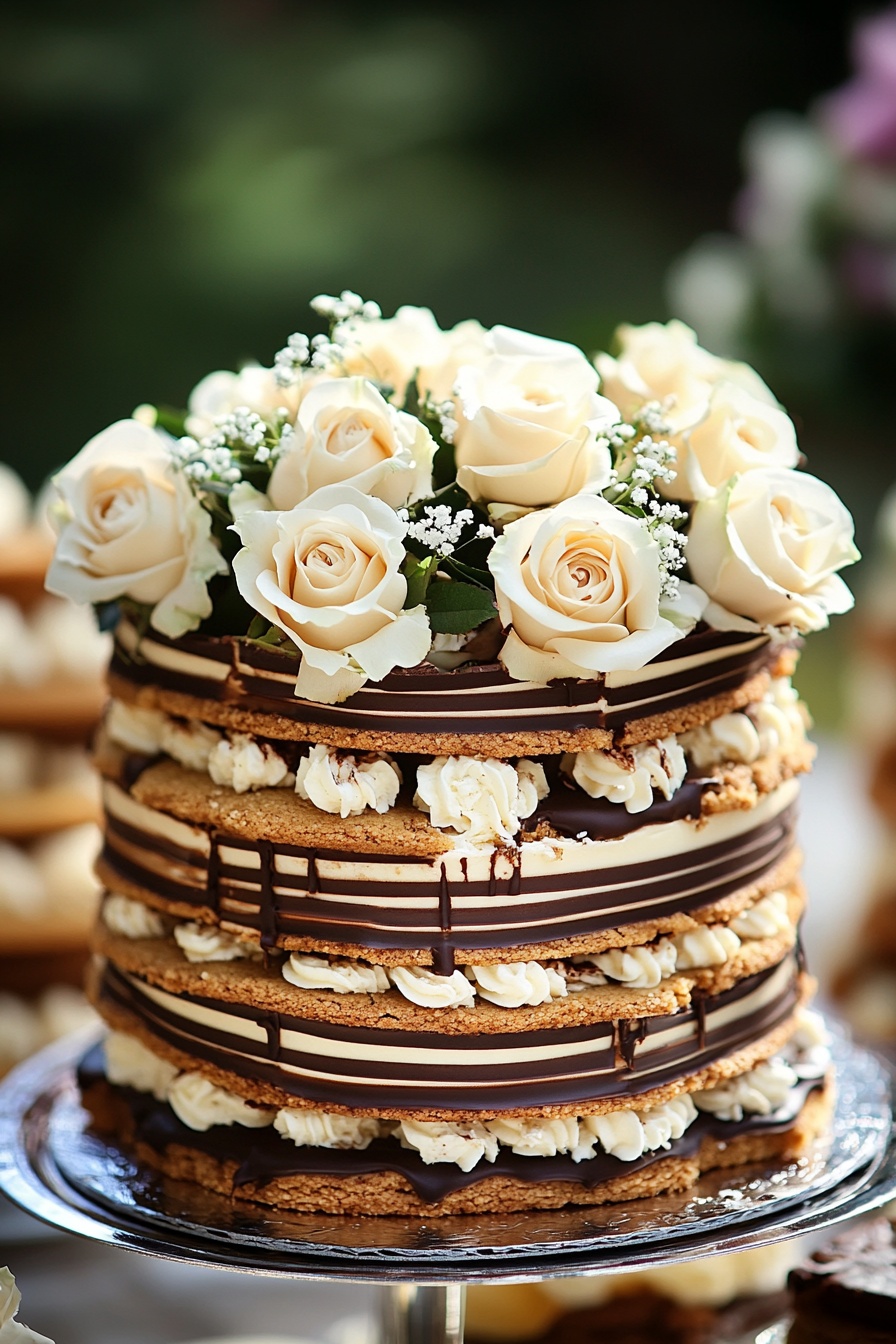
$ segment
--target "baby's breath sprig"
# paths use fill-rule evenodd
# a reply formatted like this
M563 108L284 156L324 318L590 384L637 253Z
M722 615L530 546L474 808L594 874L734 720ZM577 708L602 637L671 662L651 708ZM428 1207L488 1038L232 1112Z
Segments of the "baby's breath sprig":
M371 321L381 317L381 309L377 303L363 300L361 296L349 290L343 290L339 297L322 294L312 299L310 306L314 312L328 321L328 334L320 334L310 337L300 332L293 333L283 348L276 353L274 360L274 376L279 386L286 387L293 386L300 381L304 370L309 367L333 373L345 362L345 343L341 338L343 325L351 319Z
M412 518L408 509L399 509L399 516L407 525L407 536L441 559L453 554L461 540L464 531L474 520L474 512L468 508L454 512L448 504L424 505L421 517ZM481 526L477 535L483 531Z
M659 483L669 483L675 479L676 448L666 438L671 429L666 414L667 409L661 402L653 401L644 404L632 418L632 422L615 425L603 441L611 452L614 464L610 482L603 492L605 499L640 522L658 544L661 582L661 597L674 601L679 595L678 573L685 565L684 548L688 539L683 531L689 515L677 504L659 498Z
M339 297L321 294L312 299L310 305L313 311L328 320L332 332L338 324L352 318L360 318L364 320L375 320L382 316L381 309L377 303L363 300L361 296L351 290L343 290Z
M660 597L673 601L679 597L679 581L678 572L686 565L684 551L688 538L681 528L685 525L688 515L677 503L649 499L646 513L641 523L659 546L661 584Z
M453 445L458 428L457 409L453 400L436 401L428 395L420 405L420 418L429 425L438 426L438 433L441 440L444 444Z
M171 449L175 465L181 469L197 491L220 496L228 495L232 487L248 477L255 483L263 485L274 464L294 433L287 407L278 408L271 423L244 405L215 418L214 429L200 439L183 435Z

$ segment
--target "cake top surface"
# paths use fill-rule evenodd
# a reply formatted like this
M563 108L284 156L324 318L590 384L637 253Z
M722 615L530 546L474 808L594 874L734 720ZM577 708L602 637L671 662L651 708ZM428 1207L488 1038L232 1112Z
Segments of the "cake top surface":
M94 604L107 622L122 612L134 628L178 641L190 633L288 653L296 667L295 695L322 704L336 704L401 670L498 664L510 681L540 685L624 678L665 655L696 629L785 640L821 628L853 602L837 571L857 559L849 513L827 485L802 470L793 424L753 369L702 350L692 331L679 322L619 328L616 353L589 358L572 344L467 320L444 332L427 309L403 307L391 318L347 290L338 299L320 295L311 306L329 325L326 335L293 334L270 366L212 373L197 384L183 413L144 406L99 434L57 475L51 512L58 540L48 579L50 591Z

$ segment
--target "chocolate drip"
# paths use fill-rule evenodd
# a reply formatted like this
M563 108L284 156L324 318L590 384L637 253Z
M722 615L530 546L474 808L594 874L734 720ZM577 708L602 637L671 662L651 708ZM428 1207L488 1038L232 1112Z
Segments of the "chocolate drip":
M648 1030L646 1019L642 1017L636 1019L616 1021L616 1036L618 1052L625 1064L627 1069L631 1071L635 1068L635 1057L637 1046L643 1043L646 1038ZM700 1046L705 1049L705 1040Z
M691 998L691 1006L696 1018L697 1025L698 1045L700 1049L706 1049L706 1007L707 995L705 991L696 986L692 991Z
M805 950L802 940L800 928L797 932L797 937L794 949L794 953L798 970L801 974L806 972L807 968L807 962Z
M274 848L272 842L259 839L256 843L260 858L260 916L261 920L260 941L262 949L269 950L276 947L279 927L279 914L274 886Z
M218 835L214 829L209 832L209 841L210 845L206 886L207 903L215 914L220 914L220 894L221 860Z
M129 792L145 771L165 758L160 753L150 754L128 752L122 760L119 768L118 777L123 788Z
M260 1024L266 1032L268 1041L268 1047L272 1062L279 1062L281 1057L281 1014L275 1010L269 1010L260 1019Z
M439 919L442 938L432 949L433 970L439 975L450 976L455 968L454 948L451 942L452 926L452 912L450 886L445 863L440 864L439 893ZM464 865L464 876L466 879L466 869Z
M692 858L675 855L603 869L599 844L595 846L588 872L523 874L519 865L526 849L494 851L481 879L470 878L464 886L465 903L451 912L452 944L465 949L517 946L586 934L655 916L656 910L689 912L720 901L729 894L764 879L792 850L796 812L792 806L739 834L695 850ZM220 912L243 928L320 941L380 948L430 949L441 940L438 868L431 858L374 853L366 855L277 844L275 853L308 859L308 877L281 871L276 877L280 893L275 913L261 885L268 864L261 855L259 868L221 862L219 876ZM123 822L110 812L106 819L106 842L101 862L112 874L164 899L199 908L206 904L206 859L201 853ZM370 865L370 874L354 876L350 870L319 879L315 858ZM260 854L258 841L219 834L220 842L233 850ZM415 876L400 882L376 875L380 865L412 866ZM496 897L507 902L498 921L492 904ZM499 860L509 863L509 878L499 876ZM525 894L525 905L506 899ZM342 904L326 897L348 897ZM369 901L376 900L375 919Z

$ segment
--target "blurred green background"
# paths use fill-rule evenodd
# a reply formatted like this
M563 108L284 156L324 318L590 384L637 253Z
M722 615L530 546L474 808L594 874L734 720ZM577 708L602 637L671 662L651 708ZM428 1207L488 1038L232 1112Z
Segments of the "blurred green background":
M391 4L326 6L271 0L128 3L4 3L0 19L5 204L2 216L5 314L1 366L7 378L2 455L34 486L100 428L146 399L180 405L203 373L253 357L267 363L291 330L308 328L307 298L350 286L391 312L402 301L430 305L444 326L471 315L569 338L590 349L607 342L617 321L665 317L664 277L671 262L700 233L725 227L742 176L737 147L748 118L772 106L801 110L848 74L847 36L862 7L759 0L669 4L667 0L506 7ZM887 378L876 368L870 379L820 377L790 388L761 368L797 420L812 468L836 486L856 513L864 545L875 506L892 475ZM824 669L819 689L824 717L829 677Z

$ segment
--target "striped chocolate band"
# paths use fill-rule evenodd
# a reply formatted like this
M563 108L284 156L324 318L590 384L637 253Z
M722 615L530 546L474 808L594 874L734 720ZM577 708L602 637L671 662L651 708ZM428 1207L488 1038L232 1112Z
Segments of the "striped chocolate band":
M776 966L741 981L724 993L698 1000L691 1008L670 1015L547 1030L467 1035L363 1027L317 1021L210 998L170 993L107 963L99 995L171 1047L244 1079L265 1081L282 1092L325 1109L371 1110L386 1117L408 1111L439 1113L471 1110L484 1116L524 1108L585 1106L596 1101L630 1098L699 1072L711 1064L760 1038L789 1019L800 999L799 956L790 954Z
M497 733L573 732L585 729L611 729L735 690L770 664L776 654L767 637L702 630L683 638L636 672L610 673L589 681L559 681L547 686L513 681L497 663L465 666L448 673L429 667L395 671L379 683L369 683L340 705L325 705L297 698L294 692L298 666L295 656L234 639L191 636L172 642L159 635L139 637L133 626L124 621L116 633L117 648L110 667L115 676L138 685L148 684L261 713L271 713L304 723L342 728L358 735L375 733L493 735Z
M754 809L711 815L698 825L687 819L642 828L612 840L528 842L521 845L515 861L505 853L451 851L436 857L361 854L249 840L199 828L137 802L114 782L105 781L106 835L101 868L107 884L125 883L180 908L208 911L230 929L255 931L264 946L298 946L298 940L375 949L434 950L441 965L453 950L481 950L550 943L707 906L768 876L794 846L796 782L788 781L761 799Z

